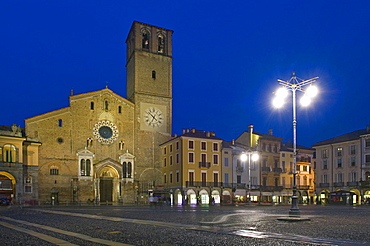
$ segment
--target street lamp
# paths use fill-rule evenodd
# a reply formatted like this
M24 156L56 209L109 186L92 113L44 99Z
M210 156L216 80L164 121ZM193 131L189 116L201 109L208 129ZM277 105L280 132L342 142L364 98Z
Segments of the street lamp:
M296 91L300 91L305 93L301 100L301 104L304 106L308 106L310 103L312 98L316 96L318 92L317 87L312 84L319 78L317 77L306 80L303 80L295 76L294 72L292 76L288 81L284 81L279 79L277 80L281 86L275 93L275 97L273 101L273 105L278 108L282 107L285 103L284 100L288 95L288 90L292 91L293 105L293 150L294 148L293 183L292 206L289 212L289 217L300 217L300 211L298 207L297 185L296 182L297 169L296 158L296 123L297 125L296 116Z
M259 155L258 152L249 150L246 152L241 154L240 158L242 162L246 162L244 161L248 160L248 180L248 203L250 206L251 202L251 161L255 162L256 161L259 159Z

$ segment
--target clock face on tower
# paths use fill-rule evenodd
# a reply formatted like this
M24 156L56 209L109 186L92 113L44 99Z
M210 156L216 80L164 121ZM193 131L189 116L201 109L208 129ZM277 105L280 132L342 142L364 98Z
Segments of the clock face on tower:
M161 127L164 121L163 112L162 114L161 110L155 107L149 107L145 110L144 115L144 120L147 126L154 128Z
M112 144L118 137L118 129L116 125L112 122L108 120L104 120L100 121L94 126L93 131L94 136L98 141L99 142L103 144Z

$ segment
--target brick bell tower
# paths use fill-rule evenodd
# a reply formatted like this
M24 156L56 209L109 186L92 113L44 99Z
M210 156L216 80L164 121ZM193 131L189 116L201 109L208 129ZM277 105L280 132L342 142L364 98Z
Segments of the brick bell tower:
M159 27L135 21L134 20L126 41L127 49L126 59L127 79L127 99L131 101L135 104L134 122L134 154L136 157L135 172L136 170L135 179L138 183L141 190L153 189L157 185L162 183L161 166L161 153L160 144L170 139L172 131L172 39L173 31Z

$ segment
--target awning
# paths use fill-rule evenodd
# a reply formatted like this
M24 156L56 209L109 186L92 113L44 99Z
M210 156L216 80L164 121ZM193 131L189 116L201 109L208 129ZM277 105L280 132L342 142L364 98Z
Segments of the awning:
M262 196L273 196L273 193L271 192L262 192Z
M291 191L282 191L281 194L281 196L292 196L293 194L293 192Z
M252 196L260 196L260 192L258 191L251 191L250 194ZM248 194L248 193L247 192L247 194Z
M234 196L246 196L246 190L242 189L236 189L235 193L234 191Z

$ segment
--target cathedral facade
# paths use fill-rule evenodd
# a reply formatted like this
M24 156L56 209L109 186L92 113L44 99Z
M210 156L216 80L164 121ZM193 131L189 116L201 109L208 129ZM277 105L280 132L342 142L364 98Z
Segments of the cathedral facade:
M126 87L127 94L125 99L108 88L96 91L76 95L72 94L69 98L69 107L63 108L26 119L26 134L42 143L39 150L39 201L54 203L94 201L108 203L130 203L146 201L148 192L161 183L161 153L159 145L171 138L172 128L172 37L173 31L139 22L134 22L131 28L126 41L127 48L126 65L127 72Z

